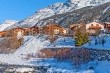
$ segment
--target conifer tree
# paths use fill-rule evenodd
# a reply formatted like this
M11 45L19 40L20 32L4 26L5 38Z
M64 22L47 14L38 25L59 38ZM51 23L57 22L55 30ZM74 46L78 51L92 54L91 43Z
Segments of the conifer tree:
M80 29L77 29L75 36L76 44L76 46L80 46L88 42L89 41L88 36L88 34L86 33L82 33Z

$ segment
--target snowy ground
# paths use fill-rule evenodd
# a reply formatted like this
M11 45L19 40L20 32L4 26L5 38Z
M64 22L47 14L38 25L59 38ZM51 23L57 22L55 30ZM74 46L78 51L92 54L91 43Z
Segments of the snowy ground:
M0 62L2 62L10 64L27 64L23 62L26 62L22 59L25 58L27 54L33 54L33 55L39 52L39 50L43 48L43 47L48 45L49 43L50 45L49 40L45 40L45 37L40 37L40 35L39 35L35 37L31 36L24 37L25 39L24 38L24 43L20 48L19 47L17 51L12 54L0 54Z
M110 35L100 35L100 36L95 38L91 40L91 42L84 45L82 46L85 47L93 49L97 49L110 50ZM103 44L102 45L102 41L103 39L105 43ZM97 44L95 44L96 42L97 40Z
M53 43L46 47L56 48L65 47L75 47L75 40L73 38L69 37L59 37L58 39L53 42Z
M20 65L28 65L43 66L51 66L48 70L48 72L46 73L51 73L55 72L60 73L110 73L110 69L109 71L110 66L110 62L106 61L99 62L95 61L97 62L90 62L86 64L79 66L78 70L74 65L74 63L65 61L62 62L55 59L46 59L32 58L28 59L30 60L26 60L23 58L27 55L25 54L31 54L36 55L36 53L39 53L39 49L40 51L43 47L47 47L55 45L53 46L58 47L64 46L67 47L74 47L74 39L65 37L63 38L61 37L51 44L49 40L46 39L47 36L42 36L42 38L39 34L38 36L25 36L24 43L19 49L18 47L18 50L12 54L0 54L0 62L3 63L11 64ZM110 38L108 35L106 38L106 40L109 40ZM93 69L88 68L90 67L93 67Z
M47 71L47 73L95 73L95 71L93 70L87 69L87 67L83 66L85 67L81 66L83 68L79 69L76 69L73 63L69 61L59 61L53 58L48 59L50 58L46 59L42 59L38 60L39 59L34 59L30 60L30 63L35 65L39 65L42 66L40 65L48 66L49 64L50 67Z
M24 39L24 44L19 48L12 54L0 54L0 61L5 63L12 64L25 64L24 61L25 63L25 59L29 53L30 54L36 56L37 56L38 53L39 55L39 51L45 47L50 47L51 45L51 48L54 44L54 47L62 47L60 46L66 47L70 47L68 46L73 47L74 47L74 40L72 38L62 37L61 37L55 41L55 42L51 44L49 40L45 38L48 36L44 36L38 35L36 36L25 36Z
M77 69L72 62L67 62L65 61L61 62L55 59L43 59L39 61L35 59L31 59L33 60L30 60L30 63L38 65L38 63L41 65L49 65L52 67L50 68L49 68L47 73L54 73L52 72L61 73L110 73L110 68L109 70L110 66L110 62L108 61L92 61L86 64L84 64L80 65Z

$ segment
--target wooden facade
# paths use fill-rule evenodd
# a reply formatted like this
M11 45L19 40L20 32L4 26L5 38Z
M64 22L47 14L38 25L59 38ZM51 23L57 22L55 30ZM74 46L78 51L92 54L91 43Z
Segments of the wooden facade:
M50 23L48 24L43 27L42 28L43 34L50 35L66 35L67 33L67 29L66 29L62 27L57 24L53 23Z
M81 30L79 31L83 33L95 34L100 32L100 30L104 29L104 28L108 30L109 32L110 30L110 23L105 23L105 25L102 25L102 23L94 22L86 24L81 23L79 24L71 24L69 28L67 29L55 23L49 23L46 25L41 27L35 26L28 28L23 28L19 27L11 29L6 31L7 32L7 36L13 35L17 35L18 32L20 32L24 35L26 36L27 35L33 35L40 34L52 36L49 38L53 38L53 36L57 36L57 35L61 36L65 36L74 37L75 33L76 35L77 30ZM3 33L0 32L1 36L4 36Z
M18 27L19 28L15 28L11 31L13 31L13 35L15 35L16 36L19 32L23 34L21 35L24 35L24 31L26 31L22 28Z
M80 32L85 33L86 32L86 28L85 24L71 24L69 28L70 28L69 33L69 34L73 35L73 38L75 36L77 31L80 30Z
M6 33L5 36L8 37L16 37L20 32L23 36L24 34L24 29L19 27L15 28L14 28L7 30L6 29Z
M110 22L105 22L104 24L104 28L108 34L109 32L110 34Z
M35 35L39 33L40 32L39 27L35 26L34 26L30 28L30 31L31 35Z
M5 37L6 35L6 31L0 31L0 37Z
M30 28L23 28L24 32L25 37L26 35L30 35Z

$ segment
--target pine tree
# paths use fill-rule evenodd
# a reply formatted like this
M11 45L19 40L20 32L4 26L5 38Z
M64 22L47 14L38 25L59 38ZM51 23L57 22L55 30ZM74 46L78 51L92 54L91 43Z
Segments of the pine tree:
M80 46L88 42L89 41L88 36L88 34L86 33L82 33L79 29L76 31L75 38L76 42L76 46Z
M88 34L86 33L84 34L83 32L84 37L83 38L83 42L84 40L83 44L87 43L89 41L88 36Z

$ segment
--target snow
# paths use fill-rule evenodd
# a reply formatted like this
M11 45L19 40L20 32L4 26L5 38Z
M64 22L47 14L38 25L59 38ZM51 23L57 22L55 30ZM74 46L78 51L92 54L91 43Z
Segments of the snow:
M31 54L35 54L39 52L42 48L49 45L50 43L50 41L45 39L45 36L40 37L39 35L36 37L34 37L30 39L19 48L18 49L14 54L19 55L17 54L21 55L22 53L22 55Z
M32 68L17 68L16 71L17 72L23 73L26 72L32 72L36 71Z
M21 31L20 30L17 34L17 38L19 39L23 38L23 35Z
M39 36L25 36L24 39L24 44L16 50L17 51L11 54L0 54L0 62L9 64L30 65L41 65L46 66L44 65L49 65L52 67L48 69L48 73L56 72L63 73L110 73L110 69L109 71L110 66L110 62L106 61L102 61L95 63L97 62L91 62L85 65L81 65L82 69L77 71L74 66L73 63L69 62L64 62L66 61L60 62L55 59L45 59L45 60L37 58L32 58L28 60L24 60L24 59L28 54L37 55L41 49L43 49L45 47L74 47L75 42L73 38L67 37L61 37L56 40L56 41L51 44L50 45L50 41L45 38L48 36L43 36L37 35ZM72 11L76 9L77 9L88 6L93 6L105 3L110 1L110 0L68 0L71 2L69 3L56 3L38 11L33 15L17 23L17 21L9 20L5 21L4 23L0 25L0 31L2 31L8 27L15 27L19 26L24 27L30 26L29 27L33 26L41 20L48 17L58 14L60 14ZM89 48L96 49L101 49L110 50L110 37L109 35L107 36L100 36L95 38L91 38L94 40L91 40L91 45L88 43L82 46ZM106 41L104 45L100 44L95 45L95 40L98 40L98 42L101 42L101 39L104 39ZM24 68L26 69L20 68L19 67L18 71L22 71L29 70L31 69ZM93 66L94 68L94 70L88 69L86 68L89 66ZM18 38L21 38L21 32L18 33ZM108 9L109 7L108 7L104 10L104 14Z
M97 5L106 3L110 1L110 0L68 0L71 2L69 3L76 4L78 9L83 7L90 6L96 6Z
M0 54L0 61L4 63L13 64L18 64L22 65L23 63L23 65L27 64L29 63L26 63L24 59L28 54L31 54L35 55L33 54L38 54L41 49L49 44L50 44L49 40L45 40L45 35L44 37L40 37L40 35L36 36L32 36L24 37L24 44L13 53L11 54ZM36 46L35 44L36 42Z
M46 39L47 36L42 36L39 35L35 36L25 36L24 39L24 44L20 47L12 54L0 54L0 61L5 63L12 64L28 64L26 63L25 62L25 57L26 59L28 54L37 56L37 54L41 53L39 51L44 48L47 47L52 47L53 45L53 44L57 46L55 47L62 47L60 46L65 47L74 47L74 39L69 37L61 37L55 41L55 42L51 44L49 40Z
M44 47L48 47L50 45L50 41L45 39L48 36L42 36L38 35L36 36L25 36L24 39L24 43L20 48L19 47L17 51L11 54L0 54L0 62L9 64L22 65L27 65L42 66L50 66L47 71L49 71L46 73L51 73L55 72L60 73L110 73L110 69L109 71L110 66L110 62L108 61L98 61L100 62L96 61L95 62L93 61L92 61L86 64L82 64L79 69L76 69L73 62L69 61L59 61L53 58L42 59L38 58L32 58L28 60L24 60L23 58L27 55L25 54L35 54L40 52L38 51ZM67 46L72 46L74 43L74 39L69 37L61 37L58 39L53 43L52 42L52 46L54 44L57 46L62 46L60 45L64 46L66 45ZM28 71L32 69L24 68L18 68L17 71L25 71L29 70ZM91 68L91 66L95 69L89 69L90 66ZM109 35L108 37L107 35L106 38L108 41L107 37L108 38L110 39ZM102 37L101 34L100 37ZM65 39L65 43L64 41ZM92 38L93 40L93 37Z
M49 65L49 66L52 66L47 70L47 73L95 73L95 71L94 70L91 70L86 68L87 66L86 65L83 65L81 66L82 68L81 70L79 69L78 70L75 68L74 64L71 62L70 61L59 61L53 58L43 59L39 61L39 60L32 60L31 63L37 65L40 64L40 65ZM88 67L90 64L88 64ZM94 63L94 62L93 62ZM85 66L85 67L84 66ZM83 67L84 67L84 68Z
M110 73L110 68L109 70L110 66L110 62L108 61L92 61L88 63L82 66L85 67L83 66L88 67L93 67L95 69L92 69L96 72L94 73Z
M38 10L36 13L29 17L19 22L14 25L11 26L7 29L18 27L16 26L23 27L31 27L37 24L39 26L44 25L46 25L41 23L43 22L39 22L40 20L50 17L54 15L60 14L73 11L77 9L78 9L88 6L94 6L98 5L103 4L110 1L110 0L69 0L69 2L63 3L59 2L52 5L49 5L48 7Z
M19 21L11 20L6 20L4 23L0 24L0 31L2 31L8 27L12 26L13 25Z
M84 47L93 49L97 49L110 50L110 44L109 46L110 42L110 35L101 35L91 40L91 42L84 45L82 46ZM105 42L103 46L102 43L101 45L103 38ZM96 46L95 43L97 40L98 44Z
M74 47L75 45L75 40L73 38L69 37L61 37L56 40L50 45L48 46L51 47L56 47L54 48L59 47Z
M63 61L61 62L53 58L49 58L47 59L43 59L39 60L37 59L31 60L31 63L37 65L45 65L43 66L48 65L50 65L52 67L48 70L50 73L51 69L53 71L57 69L62 70L60 69L65 70L69 70L67 71L73 70L73 67L71 62L67 62Z
M103 62L99 62L97 67L96 68L96 73L110 73L110 68L109 70L110 66L110 62L108 61L101 61Z
M110 6L108 6L103 12L103 14L107 12L107 10L110 10Z
M72 6L67 3L56 3L47 7L37 11L36 13L29 17L21 21L15 25L12 26L7 29L13 28L18 26L21 27L32 27L33 26L41 20L54 15L59 14L65 13L70 11L74 9L75 8L73 4Z

